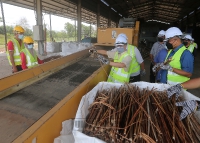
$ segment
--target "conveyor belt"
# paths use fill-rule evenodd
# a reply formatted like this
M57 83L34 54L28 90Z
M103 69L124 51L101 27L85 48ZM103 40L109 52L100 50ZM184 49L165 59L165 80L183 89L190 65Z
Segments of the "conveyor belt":
M88 57L81 60L63 69L52 75L33 84L7 97L0 100L0 143L10 143L21 134L42 116L53 107L80 84L86 79L95 71L100 67L100 63L92 58Z

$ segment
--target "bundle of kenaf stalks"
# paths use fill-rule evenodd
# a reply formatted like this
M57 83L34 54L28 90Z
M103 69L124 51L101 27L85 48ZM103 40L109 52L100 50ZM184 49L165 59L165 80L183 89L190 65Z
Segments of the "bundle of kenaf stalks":
M89 109L89 113L86 119L86 123L83 132L89 136L96 137L108 143L157 143L200 143L200 125L193 114L181 121L179 116L182 109L175 106L175 102L177 102L181 99L175 101L175 97L168 99L166 92L157 91L154 89L149 90L148 88L142 90L133 85L127 84L118 88L113 88L108 90L98 91L96 97L94 101L91 105Z

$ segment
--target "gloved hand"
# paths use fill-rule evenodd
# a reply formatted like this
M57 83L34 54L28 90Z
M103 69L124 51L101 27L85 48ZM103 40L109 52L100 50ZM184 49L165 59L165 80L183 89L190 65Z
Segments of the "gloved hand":
M175 103L176 106L183 106L183 109L180 115L180 120L185 119L183 118L187 117L187 115L188 115L196 110L196 109L198 105L196 101L194 100L189 100L191 101L187 101L179 102Z
M88 50L90 51L89 52L90 54L97 53L97 50L93 48L92 48Z
M146 73L145 69L140 71L140 76L142 76L146 75Z
M164 63L161 63L160 66L161 69L172 71L174 69L168 64L164 65Z
M171 86L171 87L167 89L167 95L169 99L172 95L174 95L175 93L176 99L177 99L181 92L182 88L181 84L176 84L178 85Z
M157 63L157 64L153 66L152 71L155 72L156 72L158 68L159 68L161 63Z
M100 61L104 64L109 64L111 62L103 56L98 54L97 56L99 60Z

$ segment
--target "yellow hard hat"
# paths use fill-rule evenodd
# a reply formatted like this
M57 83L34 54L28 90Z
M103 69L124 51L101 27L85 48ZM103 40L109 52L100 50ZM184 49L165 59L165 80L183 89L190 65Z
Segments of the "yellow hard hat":
M25 43L29 44L30 43L34 43L33 39L30 37L28 36L24 38L23 41Z
M18 25L14 27L14 31L15 31L19 32L24 33L25 30L20 26L18 26Z

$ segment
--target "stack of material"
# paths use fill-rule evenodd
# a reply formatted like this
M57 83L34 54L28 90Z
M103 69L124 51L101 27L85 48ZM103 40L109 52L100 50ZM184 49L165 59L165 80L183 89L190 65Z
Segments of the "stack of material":
M200 143L200 125L194 116L195 115L191 115L182 121L180 121L179 116L182 109L175 106L175 97L171 97L173 98L169 100L165 92L157 91L153 89L152 90L146 89L141 90L136 86L128 84L119 88L112 88L100 91L98 91L94 102L90 105L89 112L86 119L86 124L82 132L89 136L96 137L107 142L126 143L132 142L137 143L145 142L152 143L160 142L167 143L189 143L191 142L196 143Z
M61 55L63 56L70 55L71 54L85 49L91 47L91 44L89 43L84 43L70 42L63 42L61 46L62 51Z
M61 43L55 42L47 42L46 51L48 52L55 53L62 52L60 51L61 49Z

